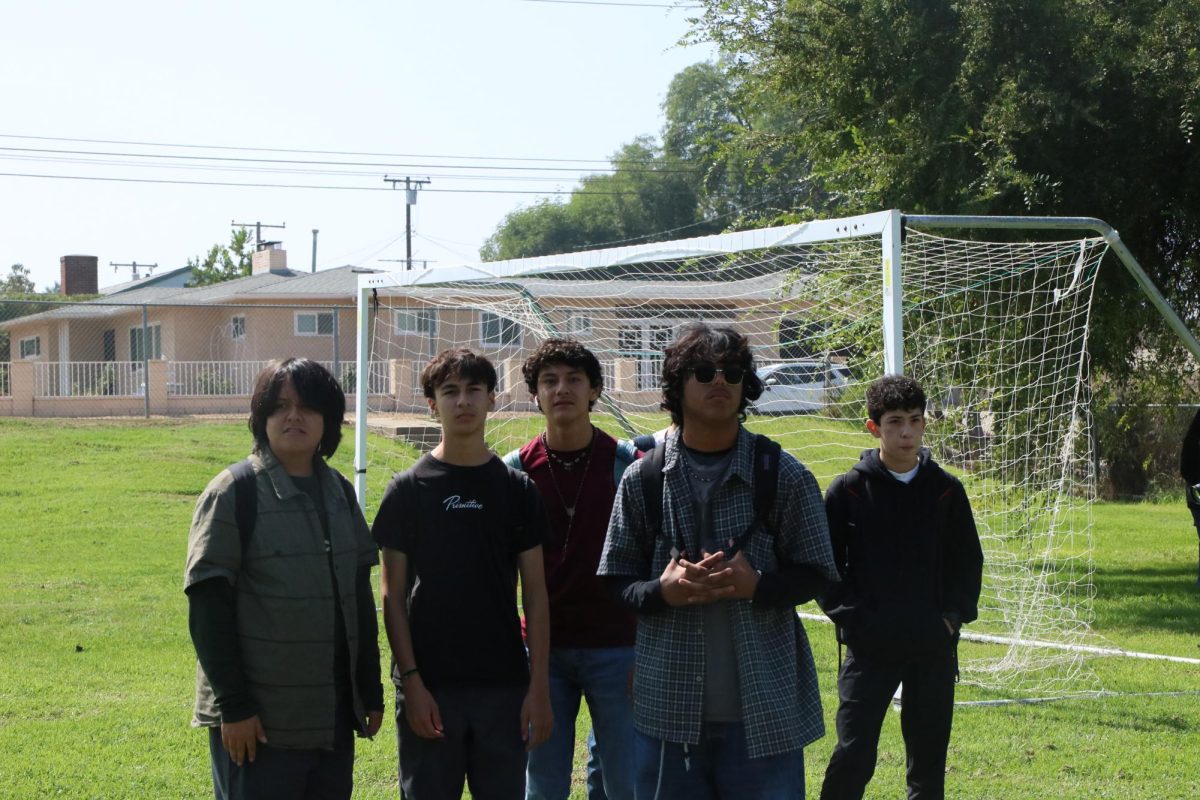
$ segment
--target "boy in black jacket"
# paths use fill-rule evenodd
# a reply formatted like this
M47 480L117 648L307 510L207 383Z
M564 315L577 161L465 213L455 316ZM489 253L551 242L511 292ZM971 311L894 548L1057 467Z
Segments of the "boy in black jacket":
M1186 434L1182 443L1181 460L1181 474L1185 482L1185 491L1186 501L1193 518L1197 531L1200 536L1200 409L1198 409ZM1197 585L1200 585L1200 569L1198 569Z
M894 374L875 381L867 390L868 429L879 441L879 448L865 451L857 465L830 485L825 499L834 556L842 578L822 599L821 606L838 627L838 638L848 646L838 680L840 702L836 717L838 740L826 770L821 800L860 799L874 771L881 725L898 684L904 683L901 725L906 747L908 798L942 798L957 669L956 649L961 625L976 619L983 558L969 502L960 482L941 469L922 445L926 396L917 381Z

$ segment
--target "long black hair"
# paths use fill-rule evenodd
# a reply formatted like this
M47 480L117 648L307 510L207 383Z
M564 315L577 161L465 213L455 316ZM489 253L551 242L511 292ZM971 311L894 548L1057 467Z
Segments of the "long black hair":
M338 382L328 370L317 362L304 358L288 358L269 362L257 375L251 400L249 427L254 437L256 454L263 452L269 445L266 429L267 420L275 411L281 389L289 378L303 406L321 413L324 421L323 434L317 450L319 455L329 459L336 451L342 438L341 427L345 413L346 403L344 392Z

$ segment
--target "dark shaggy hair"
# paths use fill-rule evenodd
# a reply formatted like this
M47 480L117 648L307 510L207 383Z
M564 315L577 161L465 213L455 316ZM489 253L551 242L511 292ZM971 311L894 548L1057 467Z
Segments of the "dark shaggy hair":
M581 370L586 374L591 388L603 390L603 377L599 361L591 351L575 340L558 338L551 338L544 341L525 361L522 367L523 376L530 394L536 396L540 372L545 366L562 365ZM594 407L595 401L590 401L589 410Z
M342 437L341 429L346 407L345 395L339 383L325 367L307 358L288 358L269 362L258 374L255 380L248 423L255 440L254 452L260 453L269 447L266 429L267 419L275 412L282 387L289 378L303 406L322 414L324 422L323 434L317 450L318 455L329 458L336 452Z
M927 403L926 395L918 382L911 378L903 375L887 375L872 382L866 390L868 417L878 425L884 414L891 411L925 410Z
M466 382L485 383L489 392L494 392L498 382L496 370L487 358L466 348L451 348L442 351L430 361L421 374L421 384L425 398L434 398L438 386L455 376Z
M746 405L762 396L763 385L755 370L754 358L746 337L730 327L713 328L701 322L686 325L678 336L666 349L663 362L662 383L663 397L661 407L670 412L672 420L677 426L683 426L682 403L684 385L692 369L703 364L739 366L746 371L741 383L742 391L738 411L738 420L744 422Z

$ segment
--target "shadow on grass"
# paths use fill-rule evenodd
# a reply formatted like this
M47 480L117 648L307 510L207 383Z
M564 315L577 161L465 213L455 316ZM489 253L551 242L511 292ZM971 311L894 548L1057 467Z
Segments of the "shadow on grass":
M1196 571L1193 566L1171 565L1173 566L1119 569L1097 567L1094 574L1097 613L1119 616L1123 624L1189 635L1194 635L1200 628L1200 587L1196 583Z

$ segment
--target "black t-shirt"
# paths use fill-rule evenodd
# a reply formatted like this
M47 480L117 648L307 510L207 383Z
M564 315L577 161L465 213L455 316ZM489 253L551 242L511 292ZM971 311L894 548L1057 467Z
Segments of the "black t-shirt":
M546 516L538 490L524 474L510 470L497 457L475 468L451 465L426 455L388 486L371 530L378 545L406 553L409 565L408 614L416 662L426 687L475 687L527 683L528 663L522 639L516 600L518 554L543 543L547 532Z

